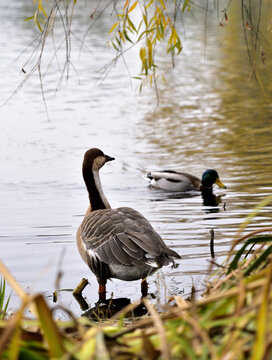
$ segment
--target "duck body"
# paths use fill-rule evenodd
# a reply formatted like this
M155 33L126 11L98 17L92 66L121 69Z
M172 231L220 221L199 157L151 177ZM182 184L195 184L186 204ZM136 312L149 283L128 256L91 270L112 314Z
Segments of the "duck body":
M182 192L193 191L202 191L209 188L212 189L214 183L222 188L226 188L219 178L218 172L212 169L207 169L203 174L201 179L195 176L188 173L174 171L170 170L156 171L147 173L147 177L150 181L150 185L153 187L162 189L170 191Z
M156 188L159 188L170 191L178 191L183 192L195 190L198 191L201 189L201 180L195 176L186 173L169 170L150 172L146 176L150 179L150 185Z
M96 276L99 284L99 293L105 292L105 286L108 279L113 278L128 281L143 279L163 266L168 266L175 263L172 257L181 258L176 252L168 248L159 235L153 228L147 219L137 211L129 207L111 208L102 190L99 175L99 169L107 162L115 159L105 155L100 149L90 149L85 154L83 165L83 175L89 195L90 205L82 222L77 232L77 244L81 257Z

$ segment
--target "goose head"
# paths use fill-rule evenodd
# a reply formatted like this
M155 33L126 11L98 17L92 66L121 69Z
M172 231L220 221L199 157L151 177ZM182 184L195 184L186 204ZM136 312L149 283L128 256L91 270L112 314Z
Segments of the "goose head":
M99 170L106 162L110 161L115 160L115 158L104 154L100 149L96 148L92 148L87 151L86 152L84 156L83 167L83 169L91 169L94 171L99 171Z
M201 182L203 188L211 188L213 185L214 184L218 185L221 188L226 188L226 186L222 183L216 170L210 169L208 169L203 173Z

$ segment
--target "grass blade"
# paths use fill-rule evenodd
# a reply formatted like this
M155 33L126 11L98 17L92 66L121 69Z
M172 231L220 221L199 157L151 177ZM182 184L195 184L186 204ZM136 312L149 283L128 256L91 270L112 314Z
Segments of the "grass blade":
M42 295L38 294L35 298L35 303L37 312L41 325L41 327L48 343L50 353L52 357L61 357L64 353L64 347L61 335L60 336L59 330L52 316L52 314Z
M256 328L257 332L255 341L253 347L252 356L252 360L262 360L266 349L266 335L268 314L269 292L271 284L272 276L272 260L267 270L267 277L266 282L264 286L263 297L257 320Z

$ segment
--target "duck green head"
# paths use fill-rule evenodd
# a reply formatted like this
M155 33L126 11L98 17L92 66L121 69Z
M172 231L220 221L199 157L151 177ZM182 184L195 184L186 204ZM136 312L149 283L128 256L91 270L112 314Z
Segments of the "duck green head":
M212 187L214 183L220 187L221 188L226 188L226 187L221 181L217 172L217 171L210 169L209 169L205 171L202 176L202 187L206 188L210 188Z

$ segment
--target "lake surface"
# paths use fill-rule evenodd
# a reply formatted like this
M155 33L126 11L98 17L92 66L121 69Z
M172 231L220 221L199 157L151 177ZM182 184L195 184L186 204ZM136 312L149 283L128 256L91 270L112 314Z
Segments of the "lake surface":
M173 69L166 76L168 83L159 85L160 105L156 108L156 95L149 87L144 88L142 94L138 94L136 79L131 83L129 76L138 76L140 69L137 48L126 54L126 65L120 60L105 77L102 69L114 58L114 52L106 46L107 34L114 21L109 8L105 15L96 21L96 25L86 38L81 51L81 42L72 37L72 61L77 73L71 67L69 81L64 80L61 89L56 93L60 77L55 60L44 81L44 85L50 122L47 118L41 94L38 74L34 74L22 88L0 110L0 172L0 223L1 259L24 289L43 292L51 305L58 271L62 271L60 289L72 289L86 276L91 284L83 292L92 307L97 300L97 284L94 276L80 258L75 244L75 234L88 205L88 197L81 174L82 159L86 150L96 146L117 159L100 170L104 191L112 207L131 206L146 216L168 245L183 256L176 269L163 269L149 278L150 289L160 302L168 295L189 296L193 284L200 292L209 273L210 249L210 229L215 231L215 262L222 263L241 222L264 197L272 193L272 106L265 99L261 90L254 80L247 82L250 70L241 32L233 23L223 29L219 27L216 12L210 12L206 40L204 34L204 15L188 16L182 32L183 50ZM0 3L0 43L1 47L0 78L0 104L4 103L25 78L22 68L28 73L35 63L26 64L34 46L27 47L39 33L32 28L32 23L22 21L31 15L31 8L22 0ZM150 189L145 178L146 171L164 169L186 171L200 177L206 168L215 168L228 189L214 188L216 205L204 205L200 193L180 194ZM135 300L140 297L140 281L128 282L114 280L108 282L108 296L125 297ZM73 21L73 31L81 40L93 20L89 16L93 7L82 1L77 6ZM260 211L248 227L247 232L271 225L271 205ZM59 301L79 315L81 311L70 291L62 291ZM271 95L272 80L268 62L262 74L267 96ZM171 61L162 52L160 62L165 67L169 67ZM20 302L13 293L10 306L15 309ZM56 27L56 43L62 38L61 29ZM61 49L59 54L61 62L65 49ZM44 61L50 61L50 52Z

